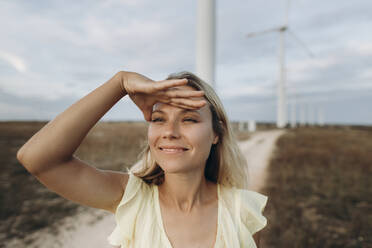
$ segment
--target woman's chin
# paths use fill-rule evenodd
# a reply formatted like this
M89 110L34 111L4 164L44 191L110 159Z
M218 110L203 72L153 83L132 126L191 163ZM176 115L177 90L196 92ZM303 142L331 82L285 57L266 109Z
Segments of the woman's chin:
M186 173L196 168L192 168L188 166L177 164L167 163L159 166L163 169L164 173L169 174L173 174Z

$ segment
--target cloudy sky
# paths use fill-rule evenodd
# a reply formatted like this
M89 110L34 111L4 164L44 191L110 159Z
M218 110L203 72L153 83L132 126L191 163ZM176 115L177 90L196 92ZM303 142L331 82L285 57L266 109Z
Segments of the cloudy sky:
M162 80L170 73L185 70L195 72L196 1L184 0L170 1L129 0L71 1L43 0L39 1L1 0L0 8L0 120L48 120L53 118L73 103L106 81L119 70L136 71L155 80ZM289 108L295 100L297 117L306 121L315 122L320 115L325 123L372 125L372 0L335 0L331 1L313 0L292 0L289 15L290 30L312 51L313 57L289 33L286 37L286 52L287 88ZM231 120L276 121L276 89L279 73L279 34L274 32L251 38L245 37L249 33L279 26L283 23L286 0L244 0L222 1L217 2L217 46L216 89L222 100ZM104 116L104 120L142 120L142 114L129 99L124 98Z

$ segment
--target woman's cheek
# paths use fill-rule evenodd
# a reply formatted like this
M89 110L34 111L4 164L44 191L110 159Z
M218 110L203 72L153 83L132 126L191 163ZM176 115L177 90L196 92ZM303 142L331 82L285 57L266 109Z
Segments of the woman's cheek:
M156 139L155 135L156 133L156 129L154 126L153 128L151 124L148 129L147 138L148 138L148 142L150 146L150 147L154 145Z

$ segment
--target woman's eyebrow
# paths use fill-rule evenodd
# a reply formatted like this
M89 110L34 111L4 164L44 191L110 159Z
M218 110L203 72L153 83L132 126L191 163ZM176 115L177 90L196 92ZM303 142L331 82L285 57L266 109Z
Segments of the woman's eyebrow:
M155 110L151 113L158 113L156 112L161 113L165 113L163 111L159 110Z

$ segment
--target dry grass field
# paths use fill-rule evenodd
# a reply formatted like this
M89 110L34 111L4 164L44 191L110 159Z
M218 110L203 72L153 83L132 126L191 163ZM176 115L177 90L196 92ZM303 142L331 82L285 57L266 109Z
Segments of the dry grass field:
M20 165L16 158L16 152L30 137L46 124L45 122L0 122L0 161L1 165L0 184L0 245L5 244L5 240L13 238L21 239L27 235L44 227L53 227L58 221L66 216L74 215L78 211L84 211L84 207L78 205L65 199L50 191L41 184ZM134 123L108 123L106 122L97 124L86 137L76 153L79 158L99 168L115 170L122 170L135 162L138 154L145 141L146 131L146 123L142 122Z
M262 233L262 237L265 242L265 247L292 247L296 248L311 247L338 247L343 248L372 247L372 130L367 128L363 130L354 130L350 128L335 127L330 129L305 128L289 132L278 140L278 148L268 169L268 178L264 192L269 195L269 201L265 211L268 221L268 225Z
M332 127L328 129L304 128L289 132L278 140L278 147L269 167L267 185L263 192L269 196L269 201L264 213L268 220L268 225L261 234L267 247L372 247L372 183L370 179L372 170L372 130L367 128L355 130L351 128L339 127ZM46 124L45 122L0 122L0 161L2 170L0 176L0 247L8 240L14 238L20 239L44 227L54 227L58 221L67 216L72 216L86 208L66 200L51 192L41 184L20 165L16 159L16 152L33 134ZM76 156L99 168L115 170L122 170L134 163L146 140L146 122L100 122L93 128L77 151ZM235 132L240 140L249 138L249 134L242 132ZM257 126L259 130L269 128Z

